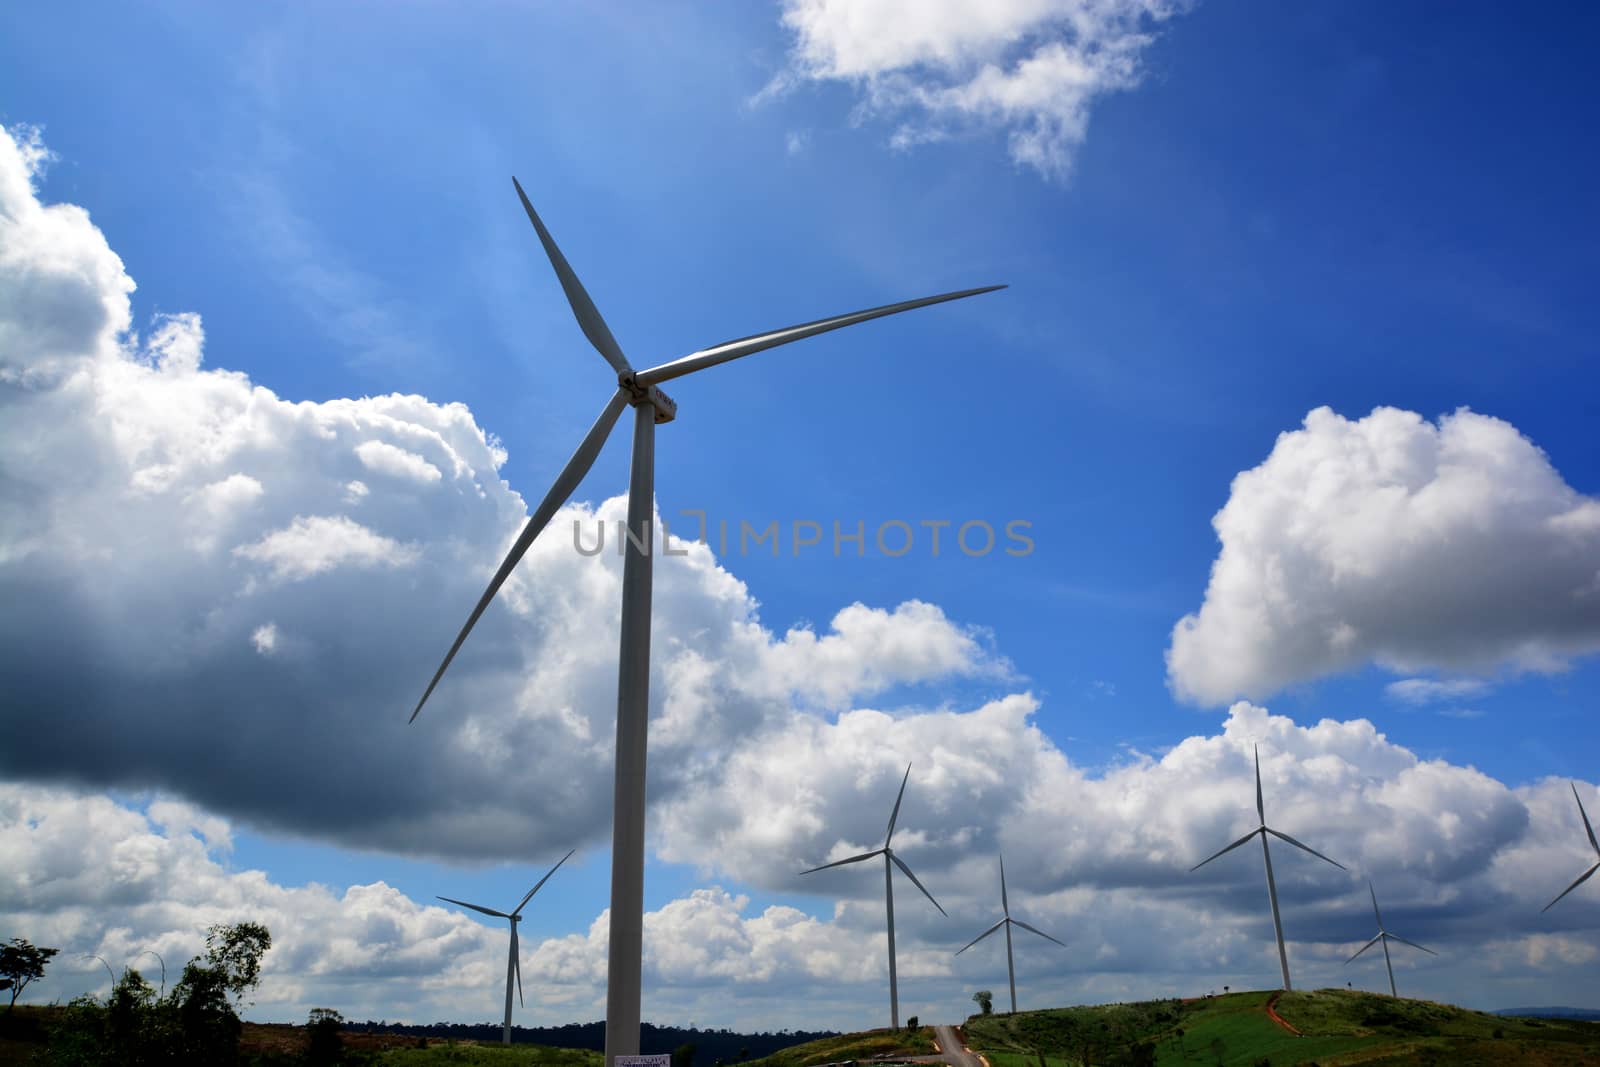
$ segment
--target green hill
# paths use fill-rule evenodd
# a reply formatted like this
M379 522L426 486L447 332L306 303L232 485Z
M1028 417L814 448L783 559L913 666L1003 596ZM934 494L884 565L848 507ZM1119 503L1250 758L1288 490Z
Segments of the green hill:
M1247 992L1191 1001L1168 1000L971 1017L965 1026L968 1043L995 1067L1081 1067L1085 1063L1115 1067L1122 1065L1255 1067L1315 1064L1324 1067L1397 1067L1420 1064L1462 1067L1513 1063L1530 1067L1600 1064L1600 1023L1503 1017L1433 1003L1337 989L1309 992ZM1269 1005L1283 1023L1271 1017Z
M913 1032L883 1029L840 1035L793 1046L737 1067L817 1067L824 1064L869 1060L876 1056L910 1056L931 1055L938 1051L931 1027L921 1027Z

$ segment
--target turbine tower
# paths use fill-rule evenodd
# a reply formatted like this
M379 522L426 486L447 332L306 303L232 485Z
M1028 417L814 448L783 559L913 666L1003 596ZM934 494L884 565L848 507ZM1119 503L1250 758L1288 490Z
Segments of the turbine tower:
M649 663L652 586L652 532L655 425L674 420L678 407L659 387L661 383L761 351L876 318L1005 288L996 286L952 292L835 316L715 345L643 371L634 371L601 315L514 177L516 190L585 336L617 375L617 389L519 535L435 673L411 716L413 722L473 627L529 547L589 471L624 407L635 409L622 596L615 766L605 1062L611 1067L616 1056L637 1054L639 1040Z
M1000 876L1003 912L1003 918L957 952L958 956L1004 926L1005 930L1011 1009L1012 1015L1017 1012L1011 927L1015 925L1064 947L1064 943L1020 920L1010 917L1003 864L1003 856L1000 856Z
M893 852L890 844L910 770L908 764L888 825L884 846L878 849L829 863L801 872L805 874L864 861L880 855L885 858L885 877L888 953L892 1028L897 1030L899 1026L892 881L893 868L897 866L943 915L947 914L904 862Z
M1344 866L1284 833L1265 825L1264 806L1259 764L1259 749L1257 745L1255 754L1256 802L1260 826L1190 869L1191 873L1222 855L1247 843L1252 838L1259 835L1262 843L1267 883L1284 990L1292 989L1275 883L1268 845L1268 836L1274 836L1343 870Z
M508 913L455 899L441 896L436 898L494 917L507 919L510 925L510 940L505 999L502 1044L511 1045L512 1007L512 987L514 979L519 1004L523 1003L520 976L520 960L518 926L521 920L521 911L535 894L575 850L570 851L528 892L513 911Z
M1382 943L1392 996L1398 997L1396 989L1390 956L1387 944L1390 939L1436 956L1438 953L1386 931L1376 899L1375 892L1370 879L1368 879L1370 892L1375 914L1378 924L1379 933L1346 961L1346 965L1352 962L1375 944Z
M1592 865L1570 885L1544 908L1541 913L1547 911L1563 898L1592 876L1600 867L1600 842L1597 842L1595 831L1589 821L1578 794L1575 784L1571 784L1574 798L1577 803L1589 842L1596 854L1596 862Z

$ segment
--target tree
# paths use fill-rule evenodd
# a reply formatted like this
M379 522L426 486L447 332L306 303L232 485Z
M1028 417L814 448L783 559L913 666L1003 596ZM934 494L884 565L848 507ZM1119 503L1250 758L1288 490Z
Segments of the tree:
M671 1067L693 1067L694 1059L696 1052L696 1045L691 1042L686 1042L677 1047L671 1054Z
M242 1007L243 995L259 985L261 958L271 948L271 935L264 925L251 922L241 922L231 925L215 924L208 929L206 941L207 949L205 958L208 966L218 972L223 986Z
M971 999L978 1004L982 1015L988 1015L992 1013L992 1005L993 995L991 991L987 990L981 990L974 993Z
M311 1009L306 1027L308 1038L306 1059L309 1064L330 1065L340 1062L343 1052L343 1045L340 1030L344 1022L341 1013L333 1009L316 1007Z
M234 1006L260 983L261 958L272 944L267 927L250 921L228 925L218 924L208 929L206 956L191 959L169 997L170 1005L175 1008L188 1062L231 1062L235 1056L242 1025Z
M13 938L8 945L0 946L0 983L0 989L9 990L11 995L8 1011L13 1010L17 998L29 983L42 978L49 960L60 951L55 948L36 947L23 938Z
M915 1033L919 1028L919 1017L915 1015L908 1017L906 1025L906 1031Z

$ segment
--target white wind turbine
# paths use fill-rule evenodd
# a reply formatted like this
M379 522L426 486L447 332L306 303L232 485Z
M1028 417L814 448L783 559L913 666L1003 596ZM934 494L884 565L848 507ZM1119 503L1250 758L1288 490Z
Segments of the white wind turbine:
M1268 844L1268 835L1274 836L1343 870L1344 866L1284 833L1265 825L1264 807L1259 764L1259 750L1257 745L1255 753L1256 801L1260 826L1192 868L1191 873L1224 854L1247 843L1252 838L1259 835L1262 843L1268 889L1284 988L1286 990L1292 989L1273 871Z
M575 850L571 850L524 896L515 909L508 913L455 899L441 896L437 898L494 917L507 919L510 925L510 940L506 987L502 1043L509 1045L511 1041L512 1011L512 989L514 980L519 1004L523 1003L520 975L520 957L518 931L522 909L545 883Z
M410 717L413 722L469 633L526 551L589 471L624 407L635 408L621 613L605 1052L608 1067L617 1055L637 1054L640 1016L649 662L652 585L652 519L654 500L654 426L674 420L678 406L658 387L661 383L771 348L869 320L1003 288L994 286L947 293L835 316L718 344L643 371L634 371L593 302L514 178L517 192L585 336L616 373L618 387L521 532L438 668Z
M1012 1015L1017 1012L1011 927L1015 925L1064 947L1064 943L1020 920L1010 917L1002 855L1000 859L1000 874L1002 898L1003 918L957 952L956 955L960 955L991 934L1004 927L1005 929L1011 1009Z
M885 858L885 878L888 952L892 1029L899 1029L892 879L893 868L897 866L934 905L941 915L946 915L943 909L905 863L893 852L890 844L910 770L908 765L887 828L885 843L881 848L829 863L801 872L805 874L864 861L880 855Z
M1388 945L1390 939L1435 956L1438 955L1432 950L1388 932L1384 926L1372 883L1368 878L1370 892L1379 930L1378 934L1347 960L1346 965L1352 962L1375 944L1382 943L1391 990L1391 996L1398 996L1396 989Z
M1600 842L1597 842L1595 831L1589 821L1574 783L1572 787L1574 798L1577 803L1588 839L1597 856L1596 862L1592 865L1570 885L1544 908L1541 913L1547 911L1563 898L1591 877L1600 867Z

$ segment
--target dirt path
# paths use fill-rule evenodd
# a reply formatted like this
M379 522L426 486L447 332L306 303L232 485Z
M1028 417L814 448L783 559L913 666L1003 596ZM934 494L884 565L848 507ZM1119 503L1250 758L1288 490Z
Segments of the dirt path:
M1275 1012L1275 1005L1281 995L1281 991L1272 993L1265 1005L1265 1012L1277 1025L1295 1036L1302 1036L1304 1035Z
M962 1042L954 1026L944 1025L935 1025L933 1029L944 1062L952 1067L988 1067L981 1057L967 1049Z

